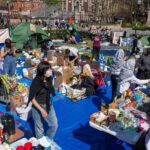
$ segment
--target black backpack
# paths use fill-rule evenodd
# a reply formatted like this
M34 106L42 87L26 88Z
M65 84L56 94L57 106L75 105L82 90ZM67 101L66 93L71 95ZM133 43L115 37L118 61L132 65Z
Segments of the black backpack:
M86 96L90 96L95 94L95 84L94 80L90 77L88 76L84 76L83 78L82 76L82 81L81 86L85 88L86 88L86 94L85 92Z

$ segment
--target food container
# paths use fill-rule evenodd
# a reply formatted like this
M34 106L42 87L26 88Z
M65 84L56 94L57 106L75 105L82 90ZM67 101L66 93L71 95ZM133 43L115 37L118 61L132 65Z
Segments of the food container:
M115 122L116 120L116 113L112 111L109 111L109 121L111 122Z

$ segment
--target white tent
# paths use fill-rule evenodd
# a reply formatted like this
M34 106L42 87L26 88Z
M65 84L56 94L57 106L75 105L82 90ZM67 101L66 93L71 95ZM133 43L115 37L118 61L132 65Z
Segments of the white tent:
M10 38L9 31L8 27L7 29L0 29L0 43L4 43L7 38Z

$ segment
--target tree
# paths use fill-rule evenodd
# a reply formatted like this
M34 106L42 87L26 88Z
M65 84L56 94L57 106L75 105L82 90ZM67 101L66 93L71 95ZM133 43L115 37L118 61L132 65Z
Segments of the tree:
M50 4L58 4L62 2L62 0L44 0L45 3Z

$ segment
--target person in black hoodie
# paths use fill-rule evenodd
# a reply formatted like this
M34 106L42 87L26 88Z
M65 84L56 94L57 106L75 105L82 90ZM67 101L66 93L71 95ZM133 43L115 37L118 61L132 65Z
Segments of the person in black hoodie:
M34 78L30 87L29 96L29 103L32 102L32 116L34 121L35 131L36 137L39 139L43 137L44 136L44 132L43 121L44 120L47 122L48 126L47 134L46 134L49 138L53 139L54 136L56 132L58 126L57 121L57 119L54 108L53 107L52 102L50 98L50 95L55 96L55 92L53 87L52 84L52 72L50 64L47 62L42 62L38 65L37 70L37 74L35 78Z

